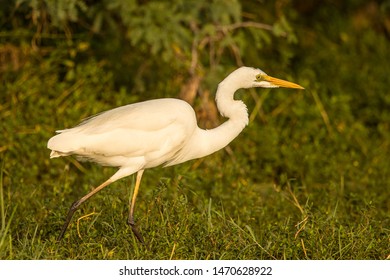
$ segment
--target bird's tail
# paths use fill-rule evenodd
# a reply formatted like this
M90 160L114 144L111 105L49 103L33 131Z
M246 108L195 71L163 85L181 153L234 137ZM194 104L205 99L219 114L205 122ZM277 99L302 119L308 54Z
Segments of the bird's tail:
M63 155L61 153L56 151L52 150L50 154L50 158L55 158L60 157Z
M50 157L51 158L55 158L63 156L67 156L71 154L75 145L75 139L78 139L73 134L69 133L62 133L64 131L58 131L61 132L61 133L56 135L49 139L48 143L47 144L47 148L51 150Z

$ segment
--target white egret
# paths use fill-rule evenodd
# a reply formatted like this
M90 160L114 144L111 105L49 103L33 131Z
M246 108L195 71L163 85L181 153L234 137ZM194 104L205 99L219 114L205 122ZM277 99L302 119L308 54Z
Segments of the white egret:
M134 222L134 208L144 170L161 165L170 166L182 163L190 160L207 156L227 146L244 128L248 123L247 106L241 100L234 100L234 94L238 89L258 87L268 88L281 87L303 89L300 85L271 77L259 69L248 67L240 67L229 75L219 84L215 99L220 114L229 119L215 129L205 130L198 127L194 110L189 104L182 100L170 98L157 99L123 106L102 113L90 118L73 128L58 131L48 142L47 146L51 151L50 158L73 155L80 159L92 161L105 166L111 166L119 168L115 174L92 191L73 203L70 208L60 234L59 241L63 237L74 213L82 203L110 184L124 177L137 173L135 186L129 209L128 223L139 241L143 243L143 239Z

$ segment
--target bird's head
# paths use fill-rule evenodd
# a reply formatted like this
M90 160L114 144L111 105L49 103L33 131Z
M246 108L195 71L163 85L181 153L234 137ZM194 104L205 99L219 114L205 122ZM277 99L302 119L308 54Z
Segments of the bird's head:
M241 88L250 88L254 87L271 88L280 87L289 88L304 89L303 87L297 84L276 78L270 76L261 70L256 68L248 67L240 67L229 75L227 79L231 80L235 80L235 83Z

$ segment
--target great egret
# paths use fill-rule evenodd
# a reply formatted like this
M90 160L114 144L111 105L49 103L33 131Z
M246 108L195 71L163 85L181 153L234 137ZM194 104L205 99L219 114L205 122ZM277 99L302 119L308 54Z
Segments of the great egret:
M79 159L92 161L105 166L111 166L120 168L115 174L92 191L73 203L70 208L58 239L62 239L74 213L82 203L110 184L124 177L137 173L135 186L131 201L128 219L128 223L137 239L143 243L143 239L134 222L134 208L144 170L161 165L170 166L209 155L227 146L244 128L248 123L247 106L241 100L234 100L234 94L238 89L258 87L268 88L281 87L303 89L300 85L271 77L259 69L248 67L240 67L229 75L219 84L216 94L216 103L220 114L229 119L215 129L205 130L198 127L194 110L189 104L182 100L169 98L158 99L127 105L110 110L90 118L73 128L58 131L48 142L47 146L51 151L50 157L54 158L63 156L76 155Z

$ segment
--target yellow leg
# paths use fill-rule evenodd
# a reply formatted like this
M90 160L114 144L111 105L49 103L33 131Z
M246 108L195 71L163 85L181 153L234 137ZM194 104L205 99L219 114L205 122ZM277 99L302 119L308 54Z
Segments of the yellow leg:
M133 232L138 240L142 243L144 243L144 240L141 234L140 234L134 221L134 215L133 217L134 212L135 202L136 202L136 198L138 194L140 184L144 170L139 170L137 173L135 186L131 201L130 209L129 212L128 223L131 227Z

